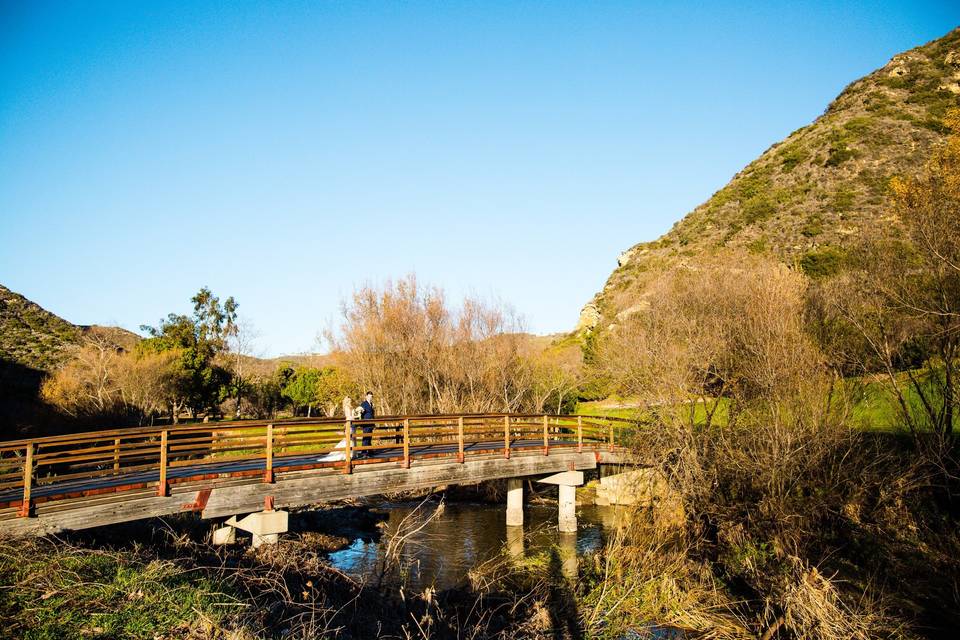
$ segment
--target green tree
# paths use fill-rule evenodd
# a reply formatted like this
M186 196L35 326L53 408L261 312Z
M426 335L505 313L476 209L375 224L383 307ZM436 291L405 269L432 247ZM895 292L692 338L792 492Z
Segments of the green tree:
M145 353L158 353L178 348L181 354L175 370L173 399L171 403L171 414L173 422L177 422L180 410L187 408L195 419L198 413L216 409L229 391L231 372L215 362L216 356L227 349L227 338L235 332L238 303L230 296L222 304L209 288L203 287L191 300L194 306L194 312L192 316L171 313L155 327L145 325L140 328L151 336L137 346Z
M286 382L282 387L281 394L292 402L294 406L294 412L301 407L307 407L307 417L312 417L314 406L320 406L328 416L332 416L336 408L338 398L342 394L346 383L343 377L335 367L314 368L305 366L292 370L288 367L281 372L286 375Z
M312 408L316 401L318 384L321 376L320 370L310 367L302 367L297 369L290 381L282 390L282 394L291 400L294 406L294 414L299 407L307 407L307 417L312 417Z

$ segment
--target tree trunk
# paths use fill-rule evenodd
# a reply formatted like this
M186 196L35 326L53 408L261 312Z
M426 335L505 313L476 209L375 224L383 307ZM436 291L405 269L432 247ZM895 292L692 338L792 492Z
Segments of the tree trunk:
M945 361L944 407L944 416L943 433L946 435L952 435L954 409L953 384L953 374L952 370L953 366L949 361ZM952 359L953 354L949 353Z

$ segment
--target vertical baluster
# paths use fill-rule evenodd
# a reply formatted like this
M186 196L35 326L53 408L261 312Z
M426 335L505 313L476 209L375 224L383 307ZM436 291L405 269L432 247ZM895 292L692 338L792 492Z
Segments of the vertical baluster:
M28 443L26 449L24 462L23 479L23 493L21 507L18 515L22 517L29 517L31 506L31 500L32 480L34 468L34 443Z
M504 457L509 460L510 457L510 419L509 415L504 415Z
M461 464L465 461L464 446L464 419L461 415L458 419L458 460Z
M158 496L167 496L167 477L168 455L168 430L162 430L160 444L160 462L159 479L157 491Z
M410 423L409 418L404 418L403 423L403 451L404 461L403 465L405 469L410 469L410 451L409 447L410 431Z
M577 415L577 429L578 449L578 453L582 452L583 448L583 433L582 416Z
M545 413L542 420L543 424L543 454L548 457L549 454L548 417Z
M114 441L113 464L113 470L115 473L119 472L120 466L120 438L116 438Z
M348 474L352 473L352 437L351 420L346 420L344 430L345 438L345 454L344 469L343 473Z
M273 465L274 431L273 424L268 424L266 430L265 455L265 462L264 483L273 483L274 480Z
M609 450L613 452L614 446L614 425L613 421L609 421Z

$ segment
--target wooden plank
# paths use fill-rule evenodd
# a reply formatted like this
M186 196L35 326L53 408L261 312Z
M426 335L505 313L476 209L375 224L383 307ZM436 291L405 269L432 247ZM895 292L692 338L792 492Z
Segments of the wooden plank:
M22 518L30 516L32 479L34 469L33 459L34 451L34 445L31 443L26 446L23 475L23 491L20 511L19 514Z
M504 429L504 458L509 460L510 456L510 418L507 414L503 417Z
M409 469L410 467L410 451L409 447L410 441L410 423L409 419L404 419L403 424L403 448L404 468Z
M544 456L549 455L548 425L548 419L547 415L544 415L542 420L543 424L543 452Z
M348 474L352 473L352 437L351 420L346 420L344 429L345 451L344 468L343 473Z
M266 455L264 477L264 482L271 483L274 481L273 474L273 425L268 423L266 434L265 450Z
M167 449L168 435L166 430L161 431L159 469L159 480L157 490L157 496L167 496Z
M582 417L577 415L577 431L578 451L582 453L583 447L583 430Z

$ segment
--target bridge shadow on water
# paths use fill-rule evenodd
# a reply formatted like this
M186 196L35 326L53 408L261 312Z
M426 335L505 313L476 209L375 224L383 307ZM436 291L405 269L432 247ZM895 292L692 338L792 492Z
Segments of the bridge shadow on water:
M547 605L553 637L557 640L582 640L585 635L575 590L576 581L571 583L570 578L569 558L561 556L561 551L559 547L555 546L549 550L548 573L550 584ZM575 555L572 561L576 562Z

